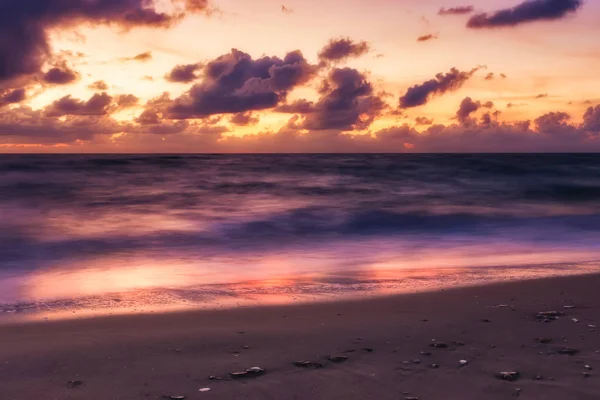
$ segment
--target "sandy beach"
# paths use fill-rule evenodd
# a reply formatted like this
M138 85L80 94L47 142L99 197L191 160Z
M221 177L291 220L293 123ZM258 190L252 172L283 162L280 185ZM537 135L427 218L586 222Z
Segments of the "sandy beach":
M105 317L92 319L5 325L0 328L0 392L3 400L56 399L169 399L257 399L509 399L515 396L526 399L597 399L600 395L600 383L596 370L600 365L600 340L595 326L600 323L600 274L574 277L546 279L356 301L167 314ZM232 378L229 373L245 371L252 367L261 367L266 373ZM502 372L518 372L501 379L496 375ZM295 366L297 361L309 361L314 364ZM556 311L557 315L537 315L549 311Z

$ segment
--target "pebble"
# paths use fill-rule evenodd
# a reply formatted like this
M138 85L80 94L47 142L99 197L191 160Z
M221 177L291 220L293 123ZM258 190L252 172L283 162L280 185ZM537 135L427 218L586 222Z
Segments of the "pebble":
M348 357L346 356L329 356L327 359L332 362L337 363L339 363L344 362L348 360Z
M431 347L438 348L447 348L448 346L448 345L442 342L435 342L431 344Z
M466 360L460 360L459 363L461 366L464 366L468 364L468 361Z
M497 377L497 378L502 380L509 381L514 382L512 381L517 381L520 377L520 373L518 372L501 372L495 376Z
M211 390L210 388L201 388L200 387L199 392L207 392Z
M298 367L307 368L321 368L325 367L325 365L321 363L317 362L307 361L297 361L292 364Z

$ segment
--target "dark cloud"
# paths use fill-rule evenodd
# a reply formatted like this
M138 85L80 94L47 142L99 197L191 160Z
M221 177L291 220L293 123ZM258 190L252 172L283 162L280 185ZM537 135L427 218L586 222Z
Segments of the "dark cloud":
M202 64L196 63L194 64L178 65L171 70L165 77L165 79L171 82L185 83L189 83L199 78L199 76L195 73L202 68Z
M97 135L101 135L118 133L124 130L123 126L110 118L101 116L75 116L71 115L61 118L49 116L44 110L33 110L28 107L21 106L16 108L0 112L0 143L9 144L67 144L79 140L90 141Z
M495 74L492 72L491 72L486 75L485 80L488 80L489 81L494 79L495 78Z
M521 3L511 8L504 9L491 13L483 13L475 15L468 21L467 26L474 29L516 26L522 24L537 21L545 21L561 19L578 10L583 4L583 0L526 0Z
M287 104L283 104L275 108L273 111L282 113L299 114L307 114L311 113L315 111L314 107L314 103L304 99L299 99Z
M52 68L46 72L42 76L42 80L46 83L56 85L65 85L74 82L78 79L79 75L74 71L65 65L61 65Z
M598 105L594 107L589 107L586 111L584 115L583 122L583 130L594 132L600 134L600 105Z
M259 117L255 116L250 112L246 112L244 113L238 113L233 115L229 120L229 122L235 125L242 126L246 126L255 125L260 121Z
M465 82L473 76L480 68L476 68L468 72L459 71L458 69L453 68L446 74L441 73L437 74L435 78L418 85L411 86L404 95L400 99L400 108L406 108L417 107L425 104L434 96L457 90L463 86Z
M51 57L51 50L48 40L48 31L55 28L68 27L80 23L102 24L128 29L141 26L167 27L180 20L185 11L193 12L200 11L193 8L205 6L203 1L187 1L184 5L185 10L169 15L158 10L151 1L145 0L68 0L29 0L25 1L9 0L0 0L0 7L0 48L0 84L9 82L19 78L39 73L43 66ZM173 3L181 3L181 0L172 0Z
M465 97L462 101L458 110L457 109L456 117L461 124L464 124L468 122L471 114L477 111L481 108L481 103L478 101L474 101L469 97Z
M491 109L492 108L494 107L494 103L492 101L488 101L484 103L483 102L482 107Z
M544 93L542 94L538 94L536 97L535 95L535 99L539 99L548 97L548 93Z
M281 11L286 14L290 14L294 13L294 10L290 8L285 6L286 5L282 5L281 7Z
M26 98L26 93L25 89L21 88L20 89L8 90L4 92L0 91L0 108L8 105L18 103L24 101Z
M109 87L108 86L104 81L100 80L88 85L88 88L94 90L98 90L103 91L108 90Z
M438 12L439 15L460 15L469 14L473 12L475 7L471 6L457 6L459 7L441 8Z
M415 120L416 125L422 126L426 125L430 125L434 123L433 119L432 119L425 117L417 117Z
M47 116L52 117L59 117L67 115L92 116L102 116L108 114L112 103L112 97L105 92L98 94L94 94L89 100L85 101L73 98L69 95L63 97L55 101L47 107L45 111Z
M299 51L290 52L282 59L275 57L264 57L255 60L249 55L234 48L230 53L219 57L205 64L202 70L203 78L201 82L193 86L188 92L171 102L166 112L172 119L202 118L217 114L231 114L249 111L266 109L275 107L285 100L289 91L296 87L306 83L316 75L317 67L309 64Z
M508 76L503 73L501 73L500 76L502 79L506 79L507 77Z
M320 51L318 55L320 60L324 62L337 62L345 60L349 58L356 58L362 56L370 51L370 46L366 41L355 42L349 38L331 39L328 44Z
M353 68L333 69L322 85L320 92L322 96L314 106L314 112L307 115L302 125L303 129L314 130L329 130L333 129L346 131L351 130L358 130L367 128L373 121L386 107L385 103L373 92L373 88L364 75Z
M115 96L114 100L119 109L123 109L132 107L136 106L139 102L139 98L132 94L125 94L123 95L119 95Z
M418 42L423 42L438 39L438 35L436 34L426 34L428 35L419 36L417 39Z

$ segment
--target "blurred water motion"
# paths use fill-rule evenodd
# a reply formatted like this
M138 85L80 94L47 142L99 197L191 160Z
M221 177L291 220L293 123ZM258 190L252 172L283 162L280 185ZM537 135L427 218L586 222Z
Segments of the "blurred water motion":
M377 155L113 156L27 156L0 157L0 302L3 311L36 310L160 307L237 304L241 301L280 302L337 297L355 293L385 293L498 280L595 271L600 245L600 160L595 155Z

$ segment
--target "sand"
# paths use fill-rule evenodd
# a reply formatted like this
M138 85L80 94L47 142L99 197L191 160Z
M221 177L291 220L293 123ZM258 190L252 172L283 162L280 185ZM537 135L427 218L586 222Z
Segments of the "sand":
M542 399L600 399L600 332L589 325L600 325L600 275L546 279L356 301L154 315L127 316L0 326L0 400L91 399L161 399L165 396L183 396L187 399L421 399ZM265 368L266 374L231 380L228 373L251 367ZM562 312L558 319L544 322L535 317L541 310ZM502 381L494 375L503 371L521 373L518 381ZM291 364L303 360L324 363L324 368L302 368ZM346 361L335 363L326 360L328 355L348 357ZM559 354L566 346L578 351L575 355ZM448 348L433 348L431 343L445 343ZM81 381L76 388L69 387L68 381ZM551 343L541 343L535 339L551 339ZM212 374L222 380L208 380Z

